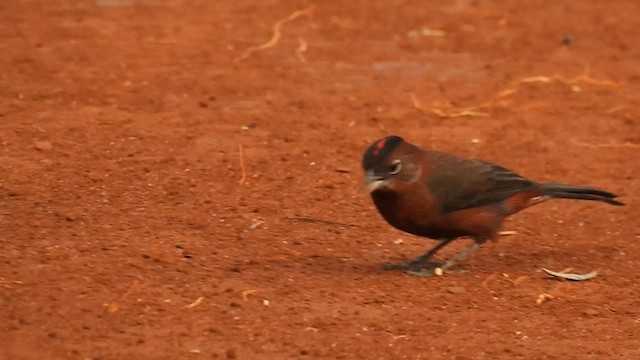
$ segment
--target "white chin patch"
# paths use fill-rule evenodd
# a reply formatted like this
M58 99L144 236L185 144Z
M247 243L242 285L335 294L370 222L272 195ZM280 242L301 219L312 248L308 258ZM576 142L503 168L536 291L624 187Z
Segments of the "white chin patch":
M366 190L370 193L376 190L385 188L386 186L386 182L383 180L376 180L366 183L365 186Z

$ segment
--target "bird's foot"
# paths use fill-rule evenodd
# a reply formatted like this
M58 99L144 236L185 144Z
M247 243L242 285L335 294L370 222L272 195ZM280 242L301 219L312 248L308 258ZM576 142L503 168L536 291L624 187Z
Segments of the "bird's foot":
M461 269L455 270L445 269L441 267L437 267L433 268L423 268L416 271L410 270L405 272L409 275L423 277L442 276L445 272L448 274L470 274L472 271Z
M405 271L408 275L424 277L439 276L443 275L444 272L449 273L470 273L470 271L462 269L458 270L451 270L447 262L425 262L411 261L406 263L388 263L384 265L384 270L398 270Z
M444 273L437 270L441 268L437 268L433 269L422 269L415 271L406 271L406 274L413 276L420 277L427 277L440 276Z
M440 264L435 269L429 268L420 269L419 271L408 271L409 275L420 276L425 276L442 275L446 271L449 273L459 272L470 273L470 271L466 270L449 270L454 266L460 261L480 247L480 243L476 241L467 248L459 252L445 262Z

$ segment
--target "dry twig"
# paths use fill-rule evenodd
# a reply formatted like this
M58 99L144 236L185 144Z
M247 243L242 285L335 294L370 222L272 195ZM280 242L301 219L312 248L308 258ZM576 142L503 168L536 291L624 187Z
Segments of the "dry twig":
M246 59L251 56L254 52L261 51L272 47L277 44L281 37L281 27L287 22L289 22L301 16L311 16L316 7L315 5L312 5L302 10L298 10L292 13L287 17L276 22L273 28L273 34L270 40L263 44L258 46L253 46L248 48L244 50L242 54L233 61L237 62L242 61Z
M14 284L23 284L23 281L9 280L4 279L6 278L0 277L0 285L1 285L7 288L11 288L11 285Z
M244 301L248 300L249 295L252 295L263 291L266 289L262 289L258 288L256 289L251 289L242 291L242 297Z
M243 148L242 144L239 144L239 155L241 171L242 174L240 179L239 182L241 185L245 183L247 177L245 165L244 160Z
M554 296L550 294L546 293L544 293L539 295L536 301L536 304L539 305L549 300L555 299L554 298Z
M543 271L549 275L557 278L561 278L566 280L577 281L583 281L592 279L597 276L596 270L586 274L580 274L566 273L571 270L571 268L558 272L553 271L543 268Z
M296 50L296 54L298 58L301 62L306 62L306 59L304 55L304 51L305 53L307 49L307 43L303 38L299 37L298 39L299 45L297 49Z
M301 216L289 216L285 218L292 221L296 221L312 223L328 225L334 225L350 227L355 227L359 226L355 224L350 224L338 222L336 222L328 220L319 219L304 215L299 215Z
M186 308L192 308L200 304L204 299L204 297L198 297L194 302L186 306Z
M568 79L560 75L546 76L534 76L526 77L513 81L508 88L502 90L492 96L486 101L478 105L456 109L449 106L436 106L426 107L422 105L413 93L409 94L414 107L424 112L430 113L443 118L452 118L466 116L471 116L482 117L490 115L482 110L488 110L499 106L506 107L508 102L503 99L518 92L518 88L520 84L535 83L543 83L548 84L556 81L570 86L576 91L580 91L578 84L582 83L596 86L617 87L617 83L611 81L594 79L589 76L589 69L588 64L581 75Z
M408 338L408 336L406 335L395 335L392 333L388 331L385 331L385 333L386 333L392 337L392 341L395 341L399 339Z
M452 109L445 107L434 107L428 108L422 105L413 92L409 94L414 107L424 112L431 113L442 118L452 118L468 116L485 117L489 114L479 111L480 107L469 107L457 109Z
M590 143L582 142L572 138L570 142L578 146L594 148L619 148L623 147L636 148L640 148L640 144L626 141L621 143L598 143L594 144Z

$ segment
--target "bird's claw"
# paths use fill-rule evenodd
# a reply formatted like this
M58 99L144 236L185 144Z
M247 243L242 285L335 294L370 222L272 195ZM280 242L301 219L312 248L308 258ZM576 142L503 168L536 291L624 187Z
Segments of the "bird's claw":
M383 270L398 270L405 271L409 275L422 277L441 276L444 272L449 273L471 273L471 271L462 269L451 270L447 262L425 262L427 263L412 261L405 263L390 263L384 264Z
M420 277L426 277L437 276L442 275L442 273L438 274L438 272L436 272L438 268L433 268L435 269L422 269L415 271L411 270L406 272L408 275Z
M415 271L406 271L407 274L413 276L426 277L437 276L441 276L445 273L450 274L471 274L470 270L461 269L455 270L444 269L439 267L428 269L422 269Z

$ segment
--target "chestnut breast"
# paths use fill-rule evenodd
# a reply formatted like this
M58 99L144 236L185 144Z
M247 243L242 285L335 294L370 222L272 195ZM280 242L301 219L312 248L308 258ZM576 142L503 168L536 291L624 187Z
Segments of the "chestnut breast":
M447 213L443 213L439 205L434 199L424 184L416 183L410 187L420 186L424 188L408 189L391 192L377 191L371 194L375 205L382 216L389 224L398 229L416 235L436 239L444 239L464 236L481 237L493 237L501 225L503 218L501 208L493 205L460 210Z

